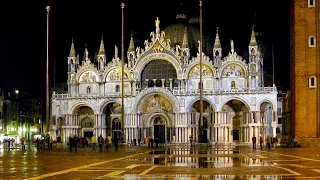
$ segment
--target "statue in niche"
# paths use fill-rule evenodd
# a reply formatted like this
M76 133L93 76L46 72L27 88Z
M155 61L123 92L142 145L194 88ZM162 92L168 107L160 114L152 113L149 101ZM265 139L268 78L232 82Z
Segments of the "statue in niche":
M75 65L73 60L71 58L70 63L70 68L71 72L75 71Z

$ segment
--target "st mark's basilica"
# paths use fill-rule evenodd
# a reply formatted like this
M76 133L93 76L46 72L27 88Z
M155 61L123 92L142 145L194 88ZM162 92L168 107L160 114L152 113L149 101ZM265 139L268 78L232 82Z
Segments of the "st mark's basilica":
M144 40L144 47L135 47L134 39L131 35L130 45L126 52L124 71L124 118L122 122L122 92L122 62L119 56L118 47L114 45L114 55L112 61L107 61L105 51L103 36L97 56L97 63L90 60L87 48L85 50L83 60L78 60L73 41L68 59L68 92L61 94L54 92L52 96L52 121L53 137L61 136L63 141L67 142L69 136L87 137L103 135L121 138L129 144L139 140L143 141L144 137L158 138L160 143L188 143L191 136L196 142L211 142L221 144L250 143L253 135L257 137L261 136L276 135L277 121L277 90L275 86L269 87L264 87L263 57L256 39L254 28L248 40L248 58L244 59L235 52L233 39L226 43L230 44L230 52L223 58L218 29L215 38L207 39L203 45L204 49L209 49L211 56L204 52L200 52L199 36L191 26L180 26L180 36L173 34L168 30L160 31L160 18L155 19L155 31L150 32L150 39ZM202 73L203 83L203 120L200 119L200 93L199 89L200 73ZM200 72L200 53L202 53L202 72Z

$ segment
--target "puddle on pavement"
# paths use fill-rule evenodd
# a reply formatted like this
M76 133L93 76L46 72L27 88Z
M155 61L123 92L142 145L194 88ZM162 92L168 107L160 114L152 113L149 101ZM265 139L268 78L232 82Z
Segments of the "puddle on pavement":
M231 167L264 166L269 166L273 165L269 162L262 159L249 158L223 157L150 157L146 158L140 158L139 160L146 164L151 164L176 167L202 168L219 168Z
M231 150L233 149L227 150L190 150L192 151L185 149L174 149L170 150L154 150L149 153L150 154L165 154L170 155L177 154L181 155L182 154L238 154L241 152L238 150Z
M175 179L179 179L183 178L184 180L195 179L204 179L202 180L211 179L226 179L230 180L241 179L255 180L266 179L270 179L274 180L283 179L283 177L282 176L272 175L223 175L225 174L219 175L207 175L187 174L177 174L170 176L165 175L149 176L145 177L140 175L141 174L122 174L124 175L118 178L125 179L150 179L154 179L152 178L159 179L166 179L170 178Z

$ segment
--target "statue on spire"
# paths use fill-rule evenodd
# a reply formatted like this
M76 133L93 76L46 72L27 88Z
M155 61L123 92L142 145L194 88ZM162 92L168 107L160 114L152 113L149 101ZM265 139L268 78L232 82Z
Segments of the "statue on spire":
M119 58L118 57L118 49L116 45L115 46L115 59Z
M231 53L234 53L234 44L233 40L230 40L231 49Z
M157 19L155 21L156 30L156 34L160 34L160 26L159 28L160 21L158 16Z

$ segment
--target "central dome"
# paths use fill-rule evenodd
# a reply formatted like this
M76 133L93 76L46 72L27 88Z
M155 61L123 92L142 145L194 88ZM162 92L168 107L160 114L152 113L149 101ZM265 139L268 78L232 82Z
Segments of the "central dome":
M182 45L185 30L185 28L187 32L188 44L190 51L191 55L195 56L197 53L199 45L198 41L200 40L200 31L196 23L190 23L186 22L186 17L179 14L179 17L177 14L176 20L177 18L178 22L174 24L172 24L163 29L167 38L171 40L171 45L173 46L178 45ZM202 34L203 46L203 52L207 54L208 52L208 46L210 46L206 41L206 40Z

